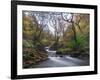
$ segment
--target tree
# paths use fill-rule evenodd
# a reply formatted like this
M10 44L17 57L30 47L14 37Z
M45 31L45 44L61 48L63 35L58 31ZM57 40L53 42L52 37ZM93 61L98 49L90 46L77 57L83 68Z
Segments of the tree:
M64 20L69 23L70 23L70 24L72 27L74 38L74 40L76 44L76 49L78 47L77 42L77 36L75 27L74 23L75 25L74 18L74 14L72 13L62 13L62 16L63 20Z

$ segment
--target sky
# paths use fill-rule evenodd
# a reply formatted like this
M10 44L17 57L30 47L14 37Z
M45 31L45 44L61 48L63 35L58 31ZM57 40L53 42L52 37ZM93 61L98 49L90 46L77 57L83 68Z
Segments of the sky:
M44 30L49 29L52 35L53 34L54 36L55 32L54 25L52 25L56 23L54 22L58 23L56 22L60 23L58 22L60 21L61 23L62 24L66 27L64 28L66 31L67 27L66 26L70 25L66 22L62 20L64 19L60 18L62 17L61 14L62 13L63 13L63 17L66 18L67 15L67 19L71 19L71 15L72 16L70 13L56 12L46 12L32 11L24 11L24 14L27 16L34 15L36 18L39 24L42 24L40 23L41 21L43 25L47 25L48 26L45 26L49 28L44 28ZM60 24L55 24L58 25ZM61 19L59 20L57 19ZM46 18L43 18L44 17Z

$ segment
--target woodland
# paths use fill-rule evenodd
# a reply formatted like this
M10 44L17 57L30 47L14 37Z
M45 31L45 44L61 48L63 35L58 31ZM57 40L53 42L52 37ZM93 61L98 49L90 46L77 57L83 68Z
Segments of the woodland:
M23 42L23 68L26 68L30 66L30 65L34 65L39 63L40 62L47 60L49 56L47 50L46 52L46 47L50 48L48 49L51 50L56 51L57 56L58 56L62 57L66 55L77 58L82 59L89 59L89 37L90 19L89 21L90 16L89 14L83 13L78 13L60 12L51 12L33 11L23 11L23 19L22 17L23 23Z

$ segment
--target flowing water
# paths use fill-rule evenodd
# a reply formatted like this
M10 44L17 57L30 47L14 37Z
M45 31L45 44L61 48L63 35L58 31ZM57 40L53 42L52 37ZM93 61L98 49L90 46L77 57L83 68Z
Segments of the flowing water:
M49 47L45 47L45 51L46 50L48 55L48 59L44 61L39 63L40 64L33 65L30 67L34 68L32 67L37 68L51 67L61 67L74 66L82 66L89 65L89 63L90 62L79 59L71 57L66 55L67 56L60 56L55 53L57 52L53 50L49 50Z

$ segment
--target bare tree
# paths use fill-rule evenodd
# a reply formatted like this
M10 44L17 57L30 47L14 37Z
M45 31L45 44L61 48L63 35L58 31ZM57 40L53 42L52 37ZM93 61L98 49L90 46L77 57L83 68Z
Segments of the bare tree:
M72 13L65 13L63 14L62 12L62 16L63 20L71 24L73 32L74 38L75 43L77 44L77 36L75 26L74 18L74 14ZM79 26L78 25L78 27L79 27ZM77 48L77 45L76 46Z
M33 41L37 41L41 39L40 38L42 35L42 33L46 27L47 26L46 21L47 21L46 18L47 18L45 13L41 12L35 12L33 11L28 13L30 13L29 17L30 16L31 17L33 24L34 25L36 25L32 27L36 27L35 28L34 32L35 30L33 37Z
M54 29L55 43L56 49L58 49L58 44L61 37L64 36L64 32L65 32L67 28L61 16L61 12L57 13L51 13L50 16L51 17L50 20L50 24L53 29Z

